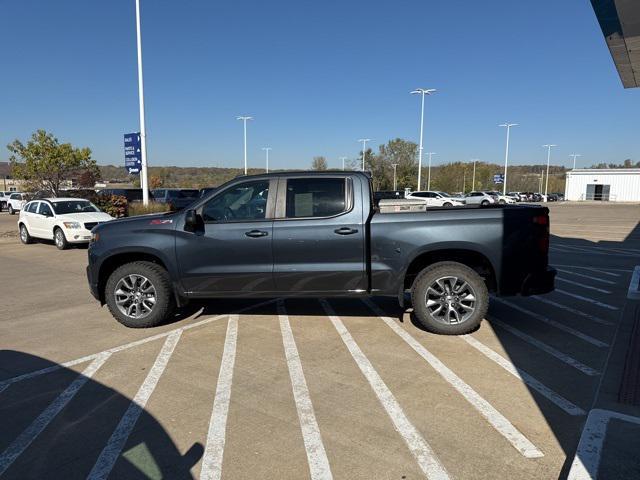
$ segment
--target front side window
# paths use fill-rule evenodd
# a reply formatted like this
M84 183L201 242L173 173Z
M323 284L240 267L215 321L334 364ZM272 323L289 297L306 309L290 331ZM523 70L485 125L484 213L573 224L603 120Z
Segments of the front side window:
M40 203L39 213L43 215L53 216L53 213L50 207L47 203L43 202Z
M228 189L216 196L203 206L202 217L205 222L223 222L246 221L261 220L265 219L266 213L267 202L269 191L269 181L256 181L239 184Z
M322 217L327 217L336 215L346 211L346 182L344 178L301 178L287 180L286 218Z
M32 213L36 213L37 211L38 203L40 202L32 202L26 207L26 211Z

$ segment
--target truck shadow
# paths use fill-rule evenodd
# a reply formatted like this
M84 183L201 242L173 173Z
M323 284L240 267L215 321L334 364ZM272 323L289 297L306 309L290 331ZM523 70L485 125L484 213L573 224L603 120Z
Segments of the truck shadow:
M4 479L65 479L86 478L131 402L125 395L95 380L83 378L82 374L42 358L19 351L3 350L0 354L0 417L2 424L0 431L0 475ZM204 449L200 443L194 443L184 454L179 451L170 435L152 415L143 409L131 434L119 455L112 471L112 477L132 479L167 478L193 479L190 469L201 459ZM3 388L2 380L23 372L37 371L45 368L53 370L48 373L14 383ZM73 385L85 381L74 396L69 393ZM51 411L56 402L64 405L56 415ZM79 371L86 367L87 363L79 366ZM108 361L102 368L108 368Z

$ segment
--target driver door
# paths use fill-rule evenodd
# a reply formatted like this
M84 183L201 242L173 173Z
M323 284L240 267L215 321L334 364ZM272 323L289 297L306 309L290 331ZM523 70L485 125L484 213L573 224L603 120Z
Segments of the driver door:
M184 288L193 296L208 297L237 295L246 296L263 294L274 291L272 242L273 232L273 214L275 207L276 180L262 179L240 182L230 185L196 210L204 222L200 230L193 233L184 231L178 232L176 250Z

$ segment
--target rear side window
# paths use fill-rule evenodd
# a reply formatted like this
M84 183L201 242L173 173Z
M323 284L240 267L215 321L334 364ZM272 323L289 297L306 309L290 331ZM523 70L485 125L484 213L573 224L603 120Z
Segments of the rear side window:
M343 178L302 178L298 179L288 179L287 184L286 213L286 218L327 217L336 215L346 211L346 180Z

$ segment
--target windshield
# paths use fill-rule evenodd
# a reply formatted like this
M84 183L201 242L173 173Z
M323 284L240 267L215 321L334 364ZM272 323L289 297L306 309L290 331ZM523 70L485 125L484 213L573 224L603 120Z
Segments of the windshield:
M88 213L101 212L95 205L88 201L84 200L69 200L67 201L60 201L52 202L53 207L56 214Z

